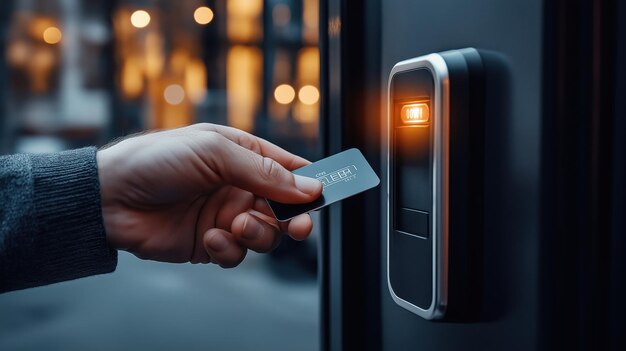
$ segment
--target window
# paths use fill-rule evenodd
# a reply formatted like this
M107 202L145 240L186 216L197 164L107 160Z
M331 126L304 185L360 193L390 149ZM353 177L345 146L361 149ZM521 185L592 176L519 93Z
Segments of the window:
M319 159L319 99L318 0L156 0L151 2L136 0L37 0L25 2L1 1L0 32L4 43L0 77L5 77L6 89L0 89L0 152L49 152L88 145L102 145L112 138L147 129L173 128L199 122L226 124L254 133L306 158ZM143 261L122 252L116 273L8 294L0 296L0 309L14 318L0 321L0 350L17 346L42 348L54 341L55 345L98 345L143 349L200 345L217 349L318 350L318 298L316 274L316 232L309 240L299 243L287 239L270 255L249 254L242 266L230 271L214 266L174 265Z

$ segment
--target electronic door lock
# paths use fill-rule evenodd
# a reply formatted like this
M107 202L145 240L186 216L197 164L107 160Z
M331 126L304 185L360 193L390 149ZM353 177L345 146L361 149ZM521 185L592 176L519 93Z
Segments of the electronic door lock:
M484 137L484 83L482 59L478 51L471 48L432 54L400 62L391 71L388 88L388 123L387 250L387 268L388 286L393 299L400 306L426 319L466 320L473 319L479 311L482 286L482 264Z

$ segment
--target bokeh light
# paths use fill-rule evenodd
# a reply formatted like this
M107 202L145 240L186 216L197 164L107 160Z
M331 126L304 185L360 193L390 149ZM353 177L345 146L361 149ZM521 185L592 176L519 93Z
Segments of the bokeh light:
M200 7L198 7L194 12L194 19L198 24L205 25L209 23L213 20L214 16L214 14L212 10L208 7L204 6Z
M151 20L150 14L147 11L143 10L138 10L133 12L130 18L131 23L134 27L138 28L142 28L147 27Z
M185 92L182 86L177 84L171 84L166 87L164 91L163 96L166 102L171 105L177 105L183 102L185 97Z
M27 42L23 41L17 41L8 45L6 56L7 56L7 61L13 66L21 66L25 65L29 61L31 49Z
M59 28L52 26L47 28L46 28L43 33L43 39L46 43L51 44L56 44L60 42L62 38L62 33Z
M300 101L304 104L308 105L312 105L318 102L320 96L319 92L317 88L311 85L305 85L299 90L298 97Z
M294 100L295 96L295 91L293 87L288 84L281 84L275 88L274 95L275 98L278 103L283 104L288 104L292 102Z

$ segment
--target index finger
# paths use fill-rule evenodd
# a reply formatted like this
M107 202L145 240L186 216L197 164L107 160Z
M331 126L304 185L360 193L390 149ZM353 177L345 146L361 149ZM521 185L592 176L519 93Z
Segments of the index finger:
M272 143L264 139L238 129L226 126L204 123L199 123L189 127L205 131L210 131L218 133L237 144L265 157L268 157L274 160L290 171L303 167L311 163L311 162L301 157L291 153Z

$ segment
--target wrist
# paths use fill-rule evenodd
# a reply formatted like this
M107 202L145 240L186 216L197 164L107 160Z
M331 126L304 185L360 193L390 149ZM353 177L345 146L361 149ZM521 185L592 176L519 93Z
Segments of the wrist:
M97 167L98 171L98 177L100 185L100 191L102 218L108 244L113 248L118 249L122 248L119 238L119 234L117 230L117 225L115 224L115 220L118 215L114 205L116 196L115 197L114 176L112 173L110 154L107 150L99 150L96 154Z

